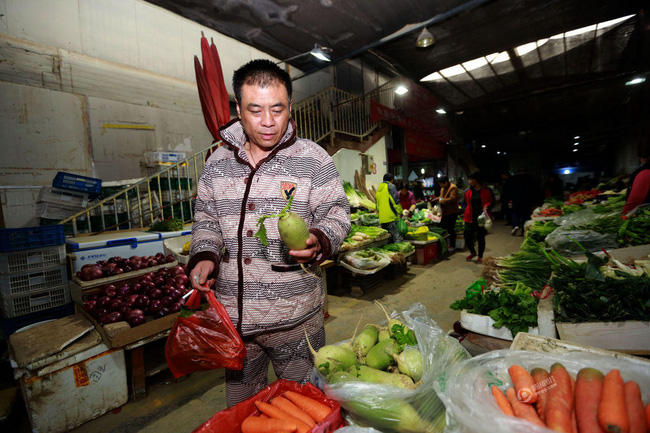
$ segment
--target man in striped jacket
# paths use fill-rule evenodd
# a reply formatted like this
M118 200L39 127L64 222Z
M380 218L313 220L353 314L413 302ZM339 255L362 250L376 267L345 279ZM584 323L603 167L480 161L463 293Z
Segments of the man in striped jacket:
M287 73L268 60L253 60L234 72L233 80L238 116L219 130L223 145L209 158L199 181L188 269L193 288L205 291L204 284L212 287L245 342L247 353L242 371L226 370L226 399L229 407L255 394L267 385L268 363L272 362L276 377L306 383L314 366L305 336L305 329L316 351L326 343L322 309L325 297L318 265L338 251L350 229L350 209L337 169L328 153L316 143L296 137L296 126L291 117L291 79ZM293 196L291 209L306 221L310 233L306 250L290 251L281 240L275 219L266 220L268 247L255 237L257 220L263 215L278 214ZM309 268L309 274L300 267L302 263Z

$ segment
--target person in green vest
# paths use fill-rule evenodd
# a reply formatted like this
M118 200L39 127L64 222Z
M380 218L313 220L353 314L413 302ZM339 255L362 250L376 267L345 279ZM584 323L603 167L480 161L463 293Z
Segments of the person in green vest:
M376 195L376 201L379 221L382 227L388 231L393 236L393 242L403 242L403 237L399 231L398 224L398 220L402 212L402 209L399 203L397 188L393 183L395 177L390 173L386 173L383 178L383 181L378 187Z

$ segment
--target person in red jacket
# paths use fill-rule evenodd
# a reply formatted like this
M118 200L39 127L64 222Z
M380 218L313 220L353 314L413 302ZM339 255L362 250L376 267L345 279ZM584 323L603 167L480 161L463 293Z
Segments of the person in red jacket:
M478 226L478 218L481 213L487 210L492 203L492 196L489 189L484 186L482 176L478 171L469 175L469 180L470 188L465 191L463 199L465 209L463 219L465 224L464 231L465 242L469 249L470 253L465 259L469 261L477 256L477 252L474 246L474 236L476 235L478 245L478 256L477 263L482 263L482 259L485 248L485 239L487 232L484 226Z
M627 199L621 214L626 215L635 209L640 205L650 203L650 145L647 145L642 148L640 159L642 164L631 176L629 183L627 194Z

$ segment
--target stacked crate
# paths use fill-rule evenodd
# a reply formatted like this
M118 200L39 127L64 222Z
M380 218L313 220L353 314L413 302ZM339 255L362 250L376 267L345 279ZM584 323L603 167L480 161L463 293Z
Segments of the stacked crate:
M71 302L66 263L64 226L60 225L45 226L10 229L0 229L0 312L2 333L7 336L20 328L36 322L65 316L74 312Z
M192 191L193 180L188 174L188 164L185 162L163 174L158 178L151 179L150 184L151 190L159 193L165 219L171 217L180 218L186 221L191 219L191 212L193 189ZM143 174L147 176L153 175L186 159L186 152L157 151L145 153L142 165Z

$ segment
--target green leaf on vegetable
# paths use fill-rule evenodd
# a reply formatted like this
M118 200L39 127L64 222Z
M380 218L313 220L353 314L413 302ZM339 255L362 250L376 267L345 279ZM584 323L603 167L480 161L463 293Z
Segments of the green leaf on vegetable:
M417 340L413 331L405 326L400 324L394 324L391 330L393 337L398 344L403 345L417 345Z

